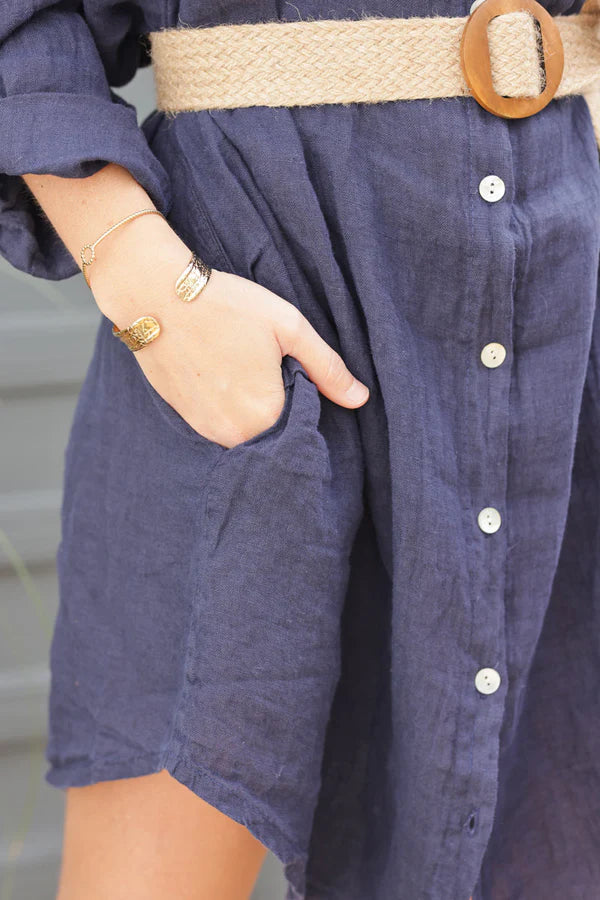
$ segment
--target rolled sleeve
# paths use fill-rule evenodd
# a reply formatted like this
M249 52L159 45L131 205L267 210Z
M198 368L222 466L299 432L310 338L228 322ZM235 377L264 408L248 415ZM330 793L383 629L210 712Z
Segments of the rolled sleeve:
M16 268L38 277L56 280L69 277L80 271L77 263L39 207L21 176L26 173L45 173L72 178L89 177L111 161L125 167L147 192L157 208L166 215L172 201L169 175L152 151L149 143L158 113L154 113L139 127L135 108L112 92L110 84L124 84L145 61L143 44L131 30L139 26L139 19L132 18L124 28L122 15L112 23L106 6L102 37L103 47L113 60L122 60L108 72L84 13L61 4L59 9L43 1L13 2L0 11L0 216L0 254Z

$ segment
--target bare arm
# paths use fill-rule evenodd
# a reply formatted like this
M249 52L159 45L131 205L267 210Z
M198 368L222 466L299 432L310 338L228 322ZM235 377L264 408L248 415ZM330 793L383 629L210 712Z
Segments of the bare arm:
M189 260L192 251L161 216L149 215L135 218L106 237L97 247L97 257L88 272L94 297L99 309L121 329L143 314L155 315L162 327L159 338L134 355L153 387L201 434L230 448L270 426L283 408L284 392L280 366L282 355L296 356L321 391L333 401L347 407L361 406L369 396L335 352L291 303L251 280L215 269L197 301L182 304L174 290L174 282ZM22 177L65 245L81 267L80 247L93 241L116 221L136 210L154 206L146 192L124 167L111 163L92 176L80 180L48 175L27 174Z

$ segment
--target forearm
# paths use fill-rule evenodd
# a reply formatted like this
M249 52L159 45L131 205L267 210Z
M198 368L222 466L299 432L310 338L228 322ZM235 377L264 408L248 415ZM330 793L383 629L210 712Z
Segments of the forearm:
M96 250L96 259L88 269L91 288L99 308L119 325L127 318L130 292L140 292L140 285L164 283L165 289L174 281L173 274L177 267L184 268L190 256L190 250L161 215L144 215L129 221L102 240ZM93 242L112 225L132 212L154 206L148 194L124 167L110 163L88 178L66 178L45 174L24 174L23 179L47 218L81 268L80 250L83 245Z

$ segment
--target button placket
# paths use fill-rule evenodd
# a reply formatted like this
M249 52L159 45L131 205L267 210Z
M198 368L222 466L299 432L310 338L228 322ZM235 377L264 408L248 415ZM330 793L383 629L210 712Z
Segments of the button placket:
M500 176L493 174L488 174L480 180L478 188L480 196L489 203L496 203L504 197L506 190L505 182ZM485 666L477 672L475 678L475 687L480 693L487 694L493 693L498 689L501 679L497 670ZM500 342L489 342L481 348L480 356L481 362L488 368L496 368L502 364L506 357L506 348ZM488 506L480 510L477 517L478 526L485 534L495 534L501 526L502 521L500 512L494 507ZM484 0L474 0L470 10L471 14Z
M489 769L489 763L498 759L498 738L502 724L506 691L502 689L508 676L506 661L505 575L507 534L504 503L508 495L510 366L503 363L510 360L518 231L514 228L509 204L513 160L510 134L503 121L474 109L471 126L481 143L475 145L468 164L472 228L468 231L473 253L465 288L472 330L467 337L466 375L465 440L463 447L467 464L465 486L470 498L466 508L471 520L473 552L470 569L471 595L469 661L463 683L467 713L462 724L469 723L460 747L470 758L470 772L464 772L463 795L472 804L462 809L466 822L477 808L477 827L462 829L465 840L458 854L459 861L467 864L472 846L481 846L490 829L497 795L497 775ZM454 880L448 893L466 896L464 881Z

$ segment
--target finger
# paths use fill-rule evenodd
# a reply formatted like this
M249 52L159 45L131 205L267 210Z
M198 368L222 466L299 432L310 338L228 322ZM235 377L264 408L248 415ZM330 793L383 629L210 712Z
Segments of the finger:
M283 355L288 354L299 360L310 378L325 396L342 406L353 408L363 405L369 397L369 389L350 372L342 358L318 333L305 316L292 306L276 327L276 335Z

